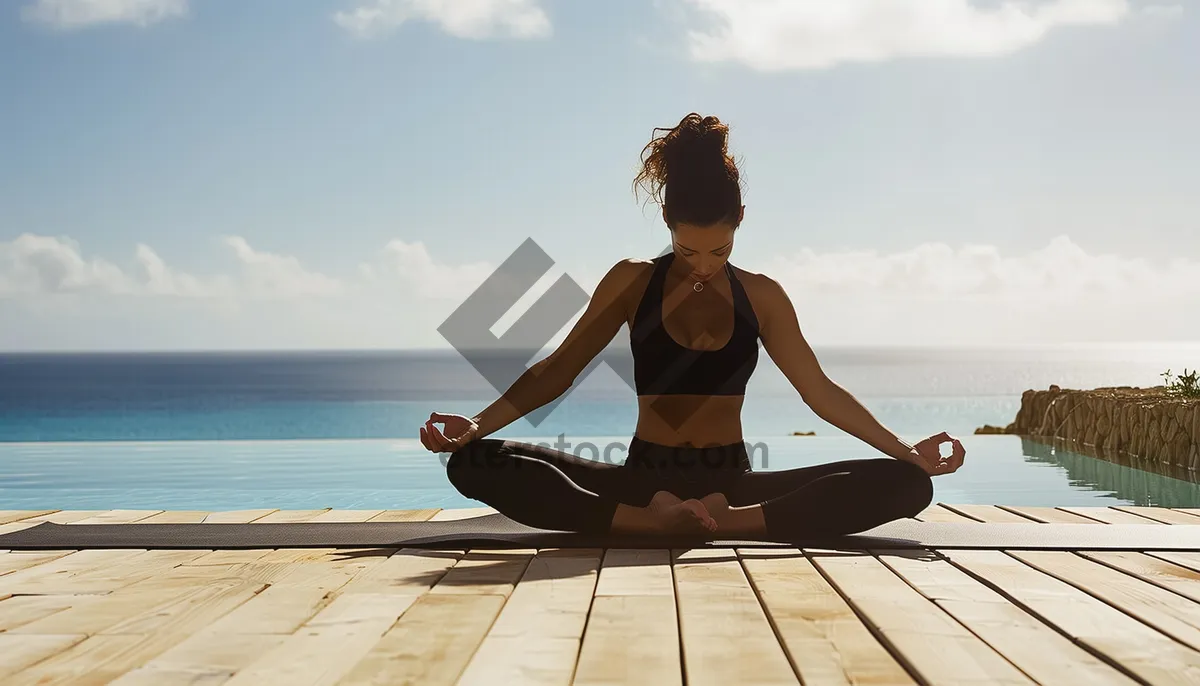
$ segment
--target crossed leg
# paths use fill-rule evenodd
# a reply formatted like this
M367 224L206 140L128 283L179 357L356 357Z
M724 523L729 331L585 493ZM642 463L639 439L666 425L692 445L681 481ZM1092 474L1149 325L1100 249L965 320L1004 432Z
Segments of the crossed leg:
M765 535L775 539L794 540L857 533L896 519L915 516L932 502L933 487L929 475L921 468L911 463L891 458L873 458L841 461L788 470L743 473L735 479L727 493L710 494L701 500L717 522L718 536L759 538Z
M635 470L575 456L543 446L501 439L476 439L452 454L446 464L448 477L457 490L465 496L486 503L515 521L538 528L589 533L703 532L716 524L699 500L683 500L657 488L654 483Z

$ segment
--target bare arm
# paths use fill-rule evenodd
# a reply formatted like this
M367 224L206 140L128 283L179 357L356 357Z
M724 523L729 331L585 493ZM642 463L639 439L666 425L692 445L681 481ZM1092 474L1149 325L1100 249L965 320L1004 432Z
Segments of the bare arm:
M503 395L473 418L479 428L476 438L489 435L558 397L569 389L578 375L612 340L626 320L624 294L636 278L640 267L636 262L625 260L613 266L600 281L585 311L559 347L550 355L532 366L516 380Z
M848 391L827 377L801 331L793 303L778 283L766 277L758 277L762 280L760 301L763 305L760 326L764 347L774 362L800 394L805 403L822 419L869 444L888 456L911 461L918 455L913 446L906 443L884 426Z

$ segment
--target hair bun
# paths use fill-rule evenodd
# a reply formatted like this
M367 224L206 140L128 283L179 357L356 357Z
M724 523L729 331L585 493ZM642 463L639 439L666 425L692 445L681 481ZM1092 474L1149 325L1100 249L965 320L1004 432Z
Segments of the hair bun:
M741 209L740 174L734 161L728 153L728 126L715 117L689 113L676 126L669 128L655 127L655 135L642 151L642 167L634 182L635 193L641 188L663 206L669 226L680 220L707 226L718 221L736 221Z
M728 126L724 124L715 116L702 116L696 113L690 113L663 139L663 156L666 163L668 175L674 172L688 173L706 169L724 170L728 139Z

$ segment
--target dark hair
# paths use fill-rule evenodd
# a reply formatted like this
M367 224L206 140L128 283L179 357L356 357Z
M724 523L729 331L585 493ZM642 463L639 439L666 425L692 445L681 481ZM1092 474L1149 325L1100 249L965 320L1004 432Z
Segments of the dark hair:
M635 196L640 188L664 208L667 224L672 227L681 222L703 227L725 221L737 222L742 204L739 170L727 150L728 126L715 117L689 113L674 128L655 127L655 135L642 151L642 167L634 182Z

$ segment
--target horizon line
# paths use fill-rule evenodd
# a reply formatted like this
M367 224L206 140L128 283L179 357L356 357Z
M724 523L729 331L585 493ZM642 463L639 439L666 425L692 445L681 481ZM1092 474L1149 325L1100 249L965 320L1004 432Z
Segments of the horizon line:
M433 347L240 347L218 348L100 348L0 349L0 355L29 355L178 354L251 354L324 353L460 353L464 350L519 354L529 354L529 350L518 348L456 348L451 346ZM1020 350L1043 349L1114 349L1147 348L1172 349L1200 348L1200 340L1162 341L1098 341L1017 343L948 343L944 344L884 343L847 343L811 344L813 351L858 349L871 350ZM557 346L548 346L536 350L533 355L552 352ZM604 350L623 347L619 345L609 345Z

